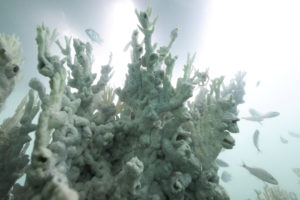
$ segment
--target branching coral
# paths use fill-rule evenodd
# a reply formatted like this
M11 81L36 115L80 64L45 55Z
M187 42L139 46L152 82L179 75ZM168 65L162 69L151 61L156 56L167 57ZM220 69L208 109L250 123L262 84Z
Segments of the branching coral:
M265 184L263 192L256 190L255 191L257 196L256 200L298 200L298 199L295 193L291 192L288 192L282 189L278 186L275 186L271 187Z
M234 142L229 133L238 132L237 121L237 104L231 95L223 95L221 88L223 78L212 80L210 88L201 90L195 102L191 104L189 110L184 103L192 96L194 86L208 84L208 72L199 72L192 67L195 56L188 55L183 77L178 79L175 87L171 84L172 72L177 58L169 52L178 34L177 28L171 31L169 44L156 50L157 44L151 44L156 18L151 22L151 8L145 12L135 12L140 23L138 27L144 36L142 44L138 42L139 32L133 31L131 43L132 55L124 87L114 90L122 104L114 105L114 91L108 88L107 84L111 76L111 57L107 65L102 66L100 80L93 85L96 75L91 72L93 61L92 46L77 39L65 38L65 47L56 39L57 33L42 25L38 27L36 40L38 47L38 71L44 76L50 79L50 94L46 93L45 88L39 80L33 78L30 82L30 87L37 92L41 102L41 111L35 133L34 147L24 187L16 184L12 192L14 199L71 199L130 200L134 199L145 200L190 200L205 199L226 200L230 198L218 183L217 168L214 162L222 147L232 148ZM63 59L51 54L51 47L54 42L58 45L63 55ZM232 84L229 94L236 92L237 86ZM75 51L75 56L71 55L72 47ZM243 85L238 85L239 89L243 90ZM66 69L70 70L68 77Z
M5 35L7 34L0 33L0 112L3 108L5 102L7 98L11 93L15 86L20 69L20 67L22 64L22 49L21 49L19 40L16 36L12 35Z
M217 174L218 167L215 165L215 161L222 148L230 149L234 147L235 142L230 133L238 133L239 131L237 124L238 119L237 114L237 103L233 100L232 95L224 95L223 90L221 90L221 85L223 82L224 76L211 81L210 89L205 88L201 88L194 102L189 104L189 108L192 118L192 141L192 149L195 155L200 161L202 163L203 171L198 180L194 181L193 185L202 185L196 193L196 199L204 199L214 197L214 199L229 199L225 191L218 185L219 181ZM231 85L231 92L236 92L235 85ZM243 87L239 88L243 91Z
M24 154L27 148L30 140L28 134L36 129L36 125L31 123L33 119L39 110L39 104L34 96L32 89L28 95L24 98L18 107L13 117L9 118L4 121L0 127L0 156L1 160L0 165L0 199L8 199L9 195L8 194L11 188L18 178L19 178L25 173L25 168L29 161L28 155Z
M217 156L220 152L222 148L230 149L233 148L235 141L230 135L230 133L238 133L239 131L237 124L238 119L237 114L237 103L233 100L232 96L224 95L223 91L220 86L223 82L224 76L213 80L209 91L205 88L201 89L194 103L190 105L190 110L192 115L195 120L195 127L197 131L193 133L195 150L203 162L206 169L210 168L213 160L215 160ZM235 90L233 87L232 89L234 92Z

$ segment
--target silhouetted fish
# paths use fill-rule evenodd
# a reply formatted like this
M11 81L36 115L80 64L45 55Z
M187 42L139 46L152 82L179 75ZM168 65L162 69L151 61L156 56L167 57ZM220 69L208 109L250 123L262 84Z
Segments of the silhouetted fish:
M264 118L272 118L280 115L280 113L278 112L269 112L261 116Z
M216 159L216 162L218 166L223 167L227 167L230 165L224 161L220 159Z
M131 41L127 43L123 50L125 53L127 51L132 43Z
M260 134L259 130L256 129L253 136L253 142L258 152L262 152L261 151L258 146L259 136L259 132Z
M294 168L293 171L299 178L300 176L300 168Z
M232 178L231 173L230 175L227 171L223 171L221 175L221 178L223 182L227 182L231 181Z
M99 44L101 44L103 41L100 36L95 30L91 29L86 29L85 31L89 38L93 41Z
M261 124L262 121L267 118L272 118L277 116L281 114L278 112L268 112L264 114L260 114L259 112L254 109L250 108L252 109L249 109L249 113L252 115L248 117L242 117L242 119L245 119L251 121L255 121Z
M257 81L256 86L257 88L260 84L260 81Z
M254 167L249 167L245 165L247 164L243 163L242 166L243 167L248 170L251 174L255 176L261 180L262 180L269 183L276 185L278 184L278 182L270 173L263 169Z
M287 144L288 142L288 140L284 138L281 136L280 135L280 140L283 144Z
M291 136L295 137L300 138L300 134L299 133L295 133L295 132L290 131L288 132Z

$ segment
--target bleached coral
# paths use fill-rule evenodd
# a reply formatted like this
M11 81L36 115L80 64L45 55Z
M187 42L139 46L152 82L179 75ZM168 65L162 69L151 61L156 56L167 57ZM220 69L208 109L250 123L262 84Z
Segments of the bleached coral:
M298 200L297 196L295 193L291 192L289 192L283 189L278 186L273 186L271 187L267 185L265 185L263 191L255 190L257 196L256 200Z
M18 37L14 35L9 35L2 33L0 33L0 41L1 59L2 57L1 64L6 60L4 59L9 59L10 62L15 64L17 65L21 65L23 61L22 56L22 51L20 42Z
M16 181L19 178L25 173L26 166L29 161L29 157L25 153L30 141L28 134L36 129L36 125L31 123L33 119L39 110L40 105L39 104L36 97L34 96L33 91L30 91L28 95L24 98L18 107L13 117L7 119L1 124L0 129L0 156L1 160L0 165L0 199L8 199L9 195L9 192Z
M230 198L219 184L218 169L214 162L222 147L231 148L235 144L229 133L238 132L237 121L237 105L230 94L223 97L221 87L223 78L212 80L210 88L202 90L195 102L188 109L184 104L193 94L194 87L208 83L208 71L200 72L194 69L193 63L195 56L188 56L183 76L177 80L176 88L171 84L172 72L177 58L169 52L178 34L178 28L171 31L169 45L161 47L156 50L157 44L152 44L152 36L156 19L151 20L151 8L144 12L135 11L140 23L138 27L144 38L142 43L138 43L139 31L133 31L131 43L132 55L124 87L113 91L107 87L112 72L111 60L100 69L101 76L98 82L93 85L96 75L91 72L93 61L92 46L77 39L65 38L65 47L56 40L57 33L43 25L38 27L36 40L38 47L38 71L44 76L50 79L50 93L47 93L41 81L35 78L30 81L30 87L37 92L41 102L41 111L35 133L34 147L24 186L15 185L12 193L15 199L73 199L130 200L134 199L147 200L165 200L169 199L188 200L206 199L225 200ZM51 55L51 47L55 41L63 54L63 58ZM114 103L114 91L120 100L119 106ZM75 51L75 56L70 55L72 47ZM67 74L67 67L72 73ZM235 91L234 86L231 91Z
M14 35L7 35L3 33L0 33L0 111L3 109L5 101L11 93L15 86L17 79L17 75L19 74L20 68L22 64L22 48L21 50L19 39Z

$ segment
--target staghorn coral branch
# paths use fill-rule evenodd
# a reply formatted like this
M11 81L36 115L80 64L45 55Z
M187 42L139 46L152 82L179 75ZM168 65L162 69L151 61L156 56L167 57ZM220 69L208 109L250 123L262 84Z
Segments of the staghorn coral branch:
M39 109L39 103L37 103L37 99L35 98L32 90L30 90L28 94L24 97L22 101L19 105L13 117L6 119L3 123L0 128L0 154L1 160L0 165L0 169L2 173L0 175L0 199L8 199L9 193L10 190L17 180L19 178L24 174L27 165L29 161L28 156L25 152L29 144L30 138L28 134L36 129L36 125L32 124L32 121Z

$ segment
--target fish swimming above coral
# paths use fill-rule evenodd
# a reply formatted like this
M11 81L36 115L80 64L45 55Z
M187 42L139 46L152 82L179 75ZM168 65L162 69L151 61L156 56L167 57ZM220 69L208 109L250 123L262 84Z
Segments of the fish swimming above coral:
M293 137L300 138L300 134L299 133L291 132L293 131L288 131L289 134Z
M288 142L288 140L284 138L281 136L280 135L280 140L283 144L287 144Z
M226 162L220 159L216 159L216 164L221 167L229 167L229 164Z
M249 173L250 173L259 179L263 181L271 184L278 185L278 181L268 172L265 170L261 168L253 167L249 167L244 163L243 162L242 167L243 167L249 171Z
M92 29L86 29L85 31L87 35L91 40L92 41L98 43L99 45L103 43L103 41L99 34L94 30Z
M256 129L253 136L253 141L254 145L259 153L261 153L261 151L258 145L259 138L259 134L260 134L259 130Z
M232 180L232 175L226 171L223 171L221 175L221 180L224 182L228 182Z
M241 118L249 121L254 121L259 123L262 124L261 122L265 119L268 118L272 118L280 115L280 113L278 112L268 112L264 114L260 114L259 112L254 109L250 108L249 111L249 112L251 116L247 117L243 117Z

